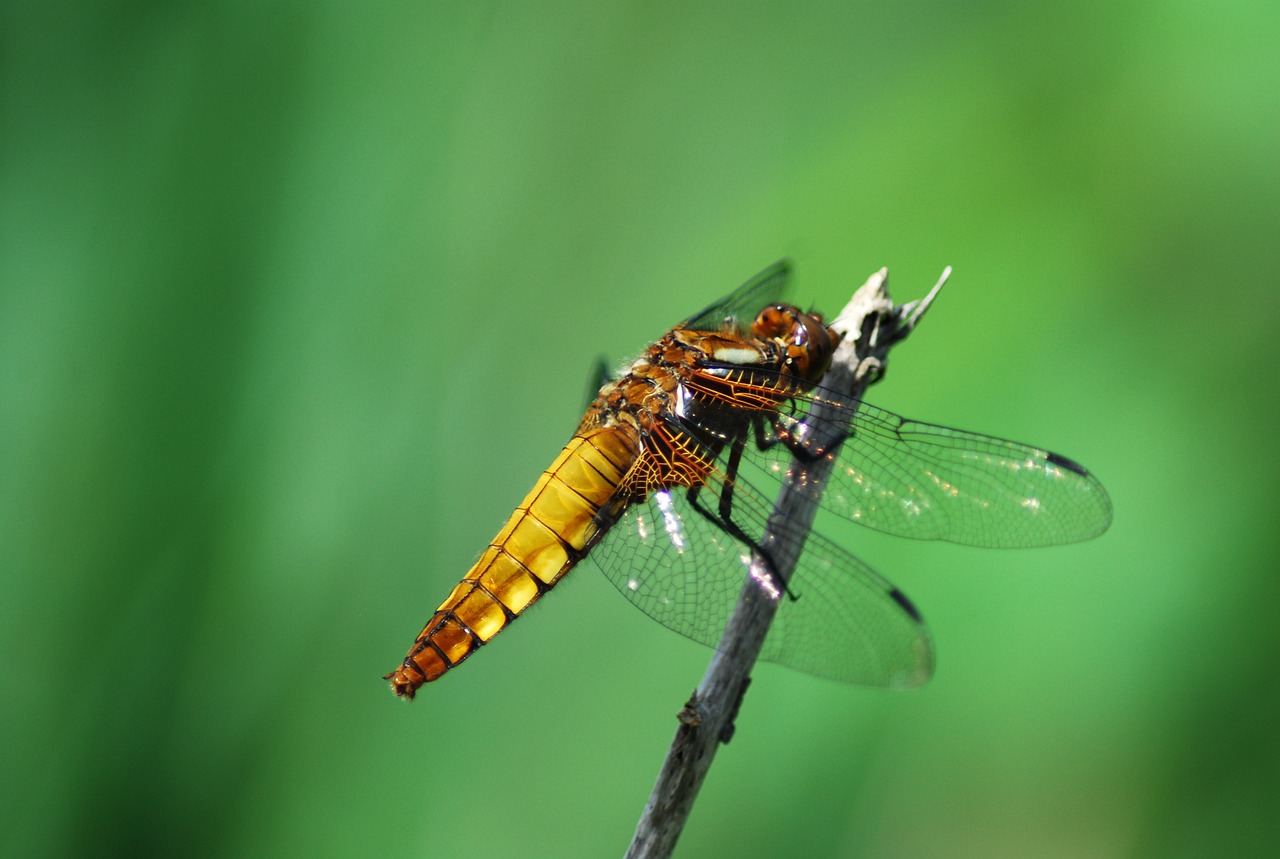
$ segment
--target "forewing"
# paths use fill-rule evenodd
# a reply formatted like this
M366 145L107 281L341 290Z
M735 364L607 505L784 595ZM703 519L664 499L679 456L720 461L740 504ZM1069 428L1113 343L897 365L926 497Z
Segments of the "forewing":
M589 555L621 593L657 622L696 641L714 647L746 581L781 603L760 657L818 676L870 686L909 687L924 683L932 672L932 654L928 633L917 612L900 592L865 564L818 535L810 534L789 584L798 600L776 592L775 582L749 579L751 549L698 512L684 487L652 493L647 500L632 504ZM748 535L763 535L769 504L748 484L741 480L734 483L732 518ZM713 510L726 478L717 471L698 495L699 502Z
M613 379L613 374L604 356L599 356L592 365L588 378L583 407L584 411L596 399L601 388Z
M812 453L837 460L825 489L809 489L825 508L845 518L893 535L988 547L1035 547L1075 542L1091 538L1108 529L1112 514L1111 501L1098 479L1073 460L1032 445L913 420L864 403L840 405L835 394L819 389L783 407L775 428L781 434L789 434ZM785 480L796 467L791 450L781 442L764 451L749 446L746 455L772 476ZM808 412L815 400L832 400L834 417L819 424ZM844 436L838 451L829 442Z
M749 325L766 305L779 301L784 296L789 284L791 269L789 260L780 260L752 277L732 293L716 301L676 327L704 331L743 330Z

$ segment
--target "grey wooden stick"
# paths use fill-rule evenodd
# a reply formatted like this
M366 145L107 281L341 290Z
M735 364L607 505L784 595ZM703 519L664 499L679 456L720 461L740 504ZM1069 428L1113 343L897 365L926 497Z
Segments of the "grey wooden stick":
M779 603L765 594L756 582L771 577L759 556L752 558L752 568L702 682L679 713L677 731L626 854L629 859L663 859L670 857L719 745L728 742L752 671ZM949 266L926 298L895 307L887 292L887 268L873 274L831 325L845 335L820 386L836 395L835 403L859 402L866 388L881 377L889 349L912 332L951 274ZM793 484L825 486L834 458L821 457L809 462L795 461L791 479L782 486L761 542L771 548L772 572L786 580L793 570L816 511L815 493L794 491ZM810 414L820 418L827 404L816 398ZM840 440L824 440L834 449Z

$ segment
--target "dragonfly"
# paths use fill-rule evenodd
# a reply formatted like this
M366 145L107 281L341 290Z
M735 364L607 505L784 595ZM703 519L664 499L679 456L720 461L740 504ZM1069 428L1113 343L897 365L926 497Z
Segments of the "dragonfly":
M1036 446L905 418L819 385L843 336L818 314L784 302L792 270L784 260L759 273L733 292L672 328L615 377L604 382L571 438L467 573L430 618L399 667L385 676L396 695L406 699L471 657L582 562L593 563L628 600L662 625L714 648L747 581L780 606L759 658L825 678L874 687L907 688L927 682L933 671L933 645L920 612L904 594L866 563L805 524L769 521L777 486L784 483L837 516L900 537L988 547L1041 547L1087 540L1108 529L1112 514L1110 499L1099 480L1076 461ZM772 548L780 538L803 542L803 550L787 576L771 560ZM806 484L797 468L822 458L833 464L827 485Z

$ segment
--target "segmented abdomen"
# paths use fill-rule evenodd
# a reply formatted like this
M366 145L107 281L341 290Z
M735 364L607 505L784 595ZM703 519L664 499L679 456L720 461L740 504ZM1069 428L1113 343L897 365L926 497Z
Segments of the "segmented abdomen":
M422 684L437 679L491 639L550 588L583 557L585 549L599 536L600 526L595 517L637 457L638 443L633 430L616 426L576 434L541 477L473 567L433 615L400 667L388 677L396 694L411 699Z

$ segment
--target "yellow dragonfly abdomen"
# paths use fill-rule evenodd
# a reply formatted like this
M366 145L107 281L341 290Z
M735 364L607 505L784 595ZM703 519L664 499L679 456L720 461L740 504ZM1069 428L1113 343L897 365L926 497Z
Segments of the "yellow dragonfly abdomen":
M598 514L638 456L637 434L627 425L604 428L580 429L541 477L479 559L430 619L399 668L388 676L397 695L411 699L420 686L438 678L491 639L550 588L583 557L586 549L599 535Z

